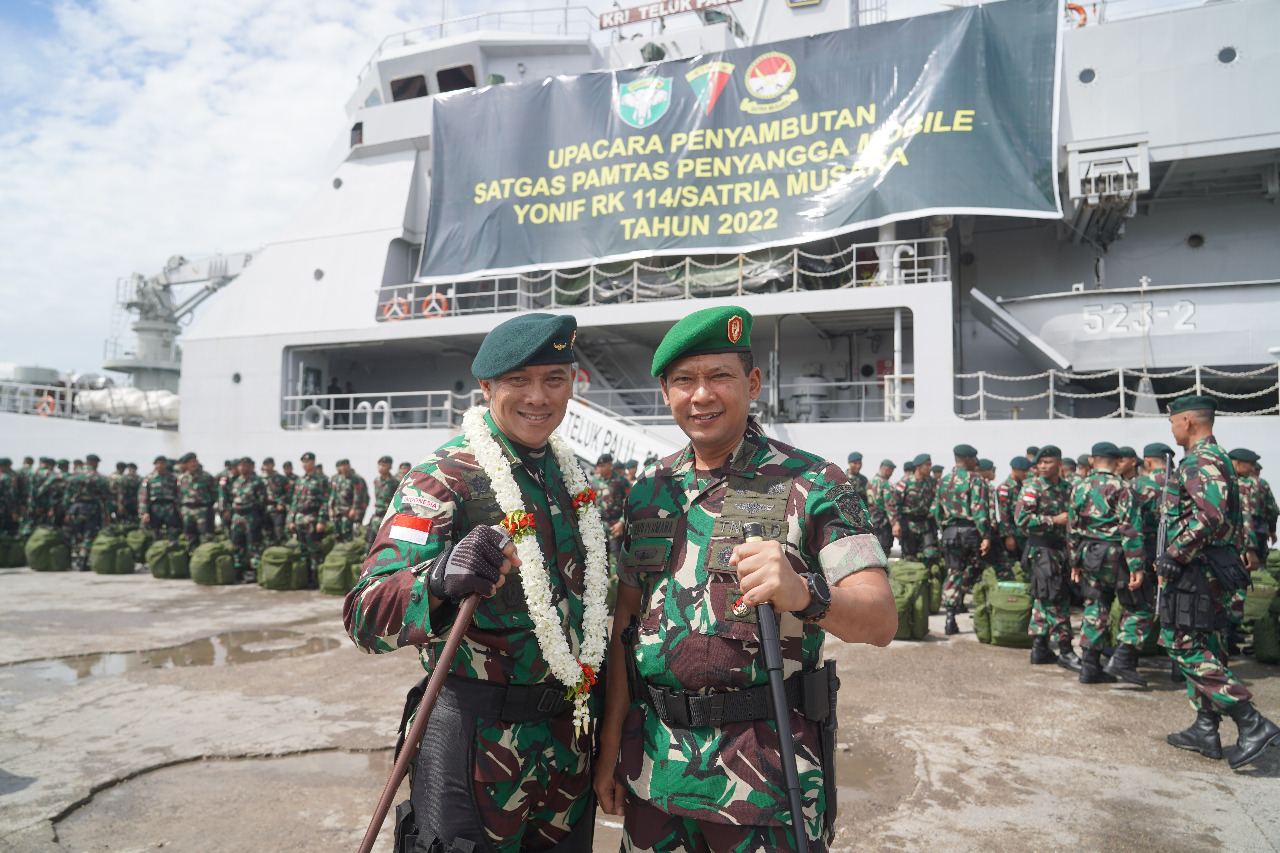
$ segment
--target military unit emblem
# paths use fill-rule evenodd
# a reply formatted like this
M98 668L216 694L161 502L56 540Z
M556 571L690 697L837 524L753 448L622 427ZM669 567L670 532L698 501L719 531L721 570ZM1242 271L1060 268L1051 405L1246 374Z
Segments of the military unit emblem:
M694 93L702 113L708 116L728 82L735 66L726 62L711 62L696 67L685 75L688 82Z
M728 321L727 328L727 335L730 343L737 344L742 337L743 327L743 322L741 316L735 315Z
M666 112L670 104L672 91L672 77L643 77L619 86L617 91L618 111L619 115L626 124L638 129L648 127L660 119Z
M799 96L799 92L791 88L797 76L796 66L790 56L772 50L756 58L746 69L744 83L749 93L759 100L753 101L749 96L743 99L739 107L745 112L758 114L778 111L795 102Z

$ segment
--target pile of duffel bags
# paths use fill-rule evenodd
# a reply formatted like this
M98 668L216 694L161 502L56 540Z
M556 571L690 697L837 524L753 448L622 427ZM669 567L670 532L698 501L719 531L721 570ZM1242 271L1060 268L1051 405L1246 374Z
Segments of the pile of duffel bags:
M1028 632L1032 609L1032 599L1029 592L1029 584L1021 581L1000 581L993 567L984 571L981 581L973 588L973 623L978 642L1013 648L1028 648L1033 644Z
M19 568L27 565L27 560L25 552L27 537L20 535L15 535L0 533L0 568Z
M1247 590L1244 606L1243 629L1251 630L1255 657L1259 663L1280 664L1280 551L1270 551L1265 568L1251 573L1252 586Z
M933 603L933 590L936 586L940 605L941 583L935 579L931 568L920 562L898 560L891 562L889 569L889 584L894 597L898 615L898 628L894 639L907 640L920 640L928 634L928 618L931 612L936 612Z
M89 552L89 568L97 574L131 574L135 571L137 559L127 540L127 536L134 528L119 526L114 526L102 529L95 538Z
M69 571L71 564L70 551L63 534L60 530L46 527L37 527L30 535L24 544L25 564L35 571Z

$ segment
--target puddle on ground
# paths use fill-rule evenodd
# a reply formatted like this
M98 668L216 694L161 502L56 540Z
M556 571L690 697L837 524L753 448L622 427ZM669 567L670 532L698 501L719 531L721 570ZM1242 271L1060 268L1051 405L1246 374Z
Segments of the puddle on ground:
M339 646L341 641L330 637L309 637L293 631L270 629L225 632L177 646L137 652L91 654L0 666L0 708L96 678L150 669L197 666L219 666L302 656L324 652Z

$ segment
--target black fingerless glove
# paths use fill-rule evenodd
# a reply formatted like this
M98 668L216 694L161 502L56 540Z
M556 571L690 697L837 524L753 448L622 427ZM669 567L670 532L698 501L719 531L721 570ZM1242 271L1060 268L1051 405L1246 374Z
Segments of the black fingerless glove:
M1166 553L1159 556L1155 561L1156 571L1159 577L1167 581L1172 581L1177 579L1184 570L1183 566Z
M504 531L485 524L472 530L459 542L438 556L427 578L428 591L439 600L457 602L473 593L487 597L492 595L501 576L501 567L505 560L503 549L511 539Z

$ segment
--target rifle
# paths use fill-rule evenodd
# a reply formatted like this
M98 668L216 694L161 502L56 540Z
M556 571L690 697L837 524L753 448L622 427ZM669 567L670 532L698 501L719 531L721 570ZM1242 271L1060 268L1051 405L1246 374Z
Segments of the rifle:
M788 794L793 837L797 853L808 853L808 841L792 733L783 674L783 663L776 614L771 604L766 603L756 606L761 639L761 650L769 680L771 712L776 724L781 762ZM748 542L763 541L764 526L756 521L743 524L744 541Z
M403 777L406 773L410 762L416 757L425 727L463 637L480 599L479 593L473 593L465 598L461 604L448 638L429 680L412 726L409 731L359 848L359 853L370 853Z
M1167 547L1168 529L1168 509L1167 505L1170 481L1172 474L1174 462L1173 453L1165 453L1166 466L1165 471L1165 482L1160 495L1159 510L1159 519L1156 538L1156 556L1157 560L1164 553ZM1163 579L1157 577L1157 593L1156 614L1160 614L1163 586ZM1154 564L1151 570L1155 570Z

